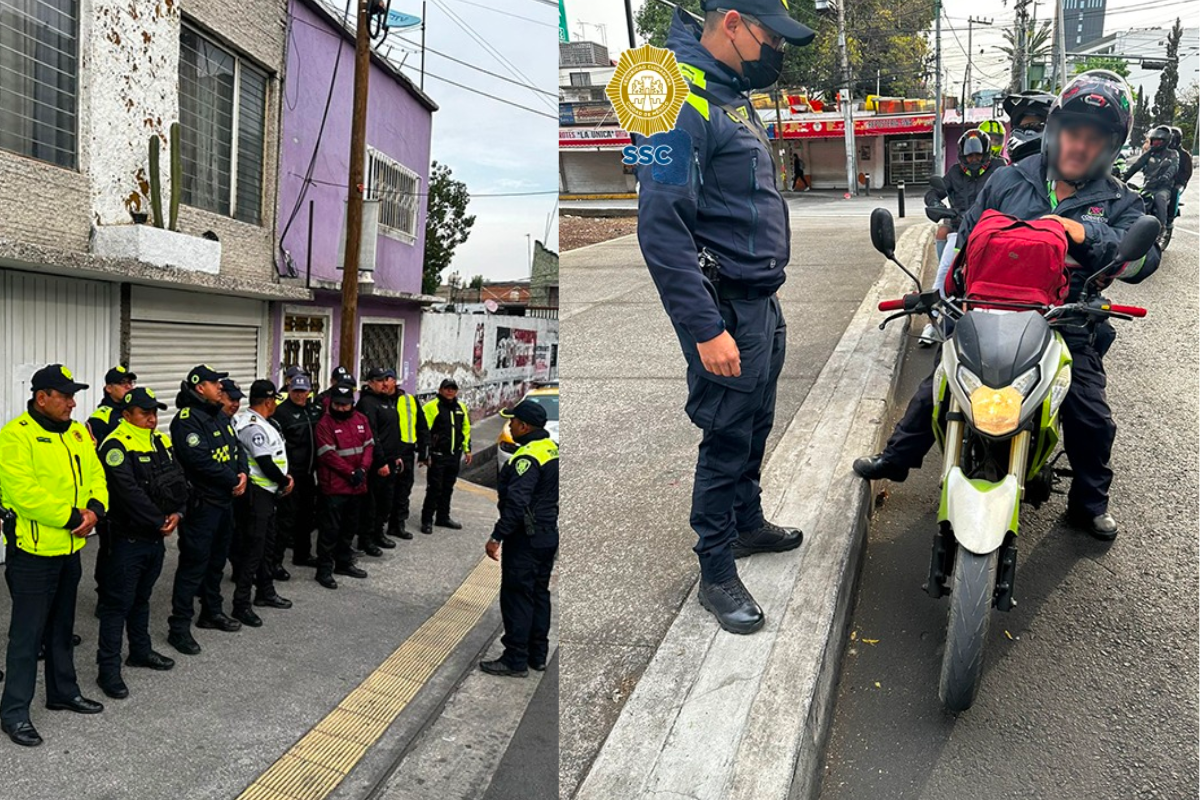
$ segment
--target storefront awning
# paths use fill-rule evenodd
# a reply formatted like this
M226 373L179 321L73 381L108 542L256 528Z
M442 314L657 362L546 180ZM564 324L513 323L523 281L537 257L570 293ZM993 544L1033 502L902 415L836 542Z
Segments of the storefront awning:
M873 116L854 119L854 135L866 137L888 135L932 133L934 114L891 116ZM837 119L793 121L781 123L783 139L824 138L839 138L845 135L844 119ZM777 138L775 131L776 123L771 123L767 125L770 138Z
M629 133L622 129L613 127L605 128L579 127L581 128L560 128L559 144L560 148L619 149L632 143Z

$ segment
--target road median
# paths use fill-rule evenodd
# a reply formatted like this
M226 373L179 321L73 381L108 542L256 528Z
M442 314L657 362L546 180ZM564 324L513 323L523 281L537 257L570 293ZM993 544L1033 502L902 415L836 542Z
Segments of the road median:
M763 630L745 638L720 631L699 605L693 589L619 717L576 796L580 799L687 797L696 800L780 800L812 797L816 794L839 662L845 647L845 630L863 552L870 488L849 469L854 458L878 447L907 328L899 322L880 332L878 302L912 290L906 276L886 263L764 468L763 483L769 518L781 524L802 526L807 539L798 552L781 556L760 556L740 563L742 578L768 614ZM919 266L932 229L922 225L910 227L899 240L898 257L909 266Z

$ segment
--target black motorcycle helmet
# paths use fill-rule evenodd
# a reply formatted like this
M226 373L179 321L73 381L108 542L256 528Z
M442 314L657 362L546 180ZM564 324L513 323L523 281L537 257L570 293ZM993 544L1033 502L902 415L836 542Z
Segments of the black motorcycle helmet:
M964 133L960 138L957 145L958 165L968 177L977 178L989 168L992 157L990 146L990 139L986 133L978 129L972 129ZM980 161L976 164L972 165L967 162L967 157L973 155L980 155Z
M1169 146L1174 149L1178 149L1181 147L1182 131L1178 126L1170 126L1171 136Z
M1169 126L1165 125L1158 125L1152 129L1148 135L1151 152L1160 153L1166 150L1170 145L1172 138L1172 132Z
M1079 74L1066 85L1051 106L1042 140L1042 152L1045 157L1048 180L1062 180L1057 171L1059 149L1059 134L1064 125L1080 122L1096 125L1108 134L1108 145L1076 184L1099 178L1109 173L1113 162L1128 137L1132 121L1132 94L1124 80L1120 76L1106 70L1092 70Z
M1008 156L1011 162L1015 163L1040 151L1046 118L1055 99L1055 95L1045 92L1033 90L1009 95L1003 100L1002 107L1010 121L1010 132L1007 143Z

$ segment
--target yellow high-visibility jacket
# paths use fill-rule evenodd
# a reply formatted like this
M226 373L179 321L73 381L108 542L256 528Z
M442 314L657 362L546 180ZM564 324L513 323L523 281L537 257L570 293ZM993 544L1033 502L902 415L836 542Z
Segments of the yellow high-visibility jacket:
M16 546L30 553L45 556L67 555L81 550L87 540L71 535L69 523L79 519L74 510L87 508L89 502L98 503L102 511L108 507L108 492L104 473L87 427L73 420L63 434L46 430L27 411L0 429L0 502L16 514Z

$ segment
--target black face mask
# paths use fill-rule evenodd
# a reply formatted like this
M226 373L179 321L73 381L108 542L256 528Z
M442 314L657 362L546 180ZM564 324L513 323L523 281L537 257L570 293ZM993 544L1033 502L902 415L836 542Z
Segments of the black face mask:
M774 48L760 41L760 51L758 60L752 61L741 60L742 77L751 90L765 89L777 83L781 75L784 56L783 51ZM735 50L741 58L740 51L735 44Z
M344 420L348 419L353 413L353 408L341 411L331 405L329 409L329 412L335 419Z

